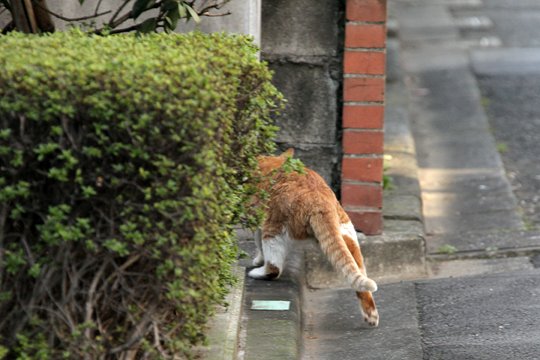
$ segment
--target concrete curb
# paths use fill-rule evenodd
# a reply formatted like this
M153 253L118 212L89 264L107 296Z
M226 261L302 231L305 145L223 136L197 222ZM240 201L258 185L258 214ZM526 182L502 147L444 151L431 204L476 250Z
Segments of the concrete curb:
M219 306L213 318L209 321L207 335L209 345L198 349L198 354L201 359L210 360L232 360L237 358L239 342L239 336L242 313L242 304L244 296L245 278L244 268L237 266L233 267L233 274L238 278L238 282L231 288L229 293L226 298L227 307Z
M300 260L288 264L284 274L277 281L264 281L251 279L246 277L244 296L242 303L243 314L241 325L238 357L235 359L244 360L269 360L278 359L289 360L298 359L302 345L302 271L303 263L300 253L294 253L290 255L290 260L296 258ZM289 310L252 310L252 304L253 300L287 301L291 304ZM251 260L255 251L254 241L246 240L252 236L244 234L241 238L240 245L243 250L250 255L239 262L247 271L251 266Z

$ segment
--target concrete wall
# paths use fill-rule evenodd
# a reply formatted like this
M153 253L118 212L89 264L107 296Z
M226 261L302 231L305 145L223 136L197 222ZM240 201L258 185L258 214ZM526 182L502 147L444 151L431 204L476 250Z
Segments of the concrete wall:
M298 156L308 165L320 173L336 190L339 186L339 164L341 156L341 95L344 16L344 2L337 0L264 0L262 4L262 59L267 61L275 73L274 83L284 94L288 101L287 109L277 121L281 128L277 140L281 148L294 147Z

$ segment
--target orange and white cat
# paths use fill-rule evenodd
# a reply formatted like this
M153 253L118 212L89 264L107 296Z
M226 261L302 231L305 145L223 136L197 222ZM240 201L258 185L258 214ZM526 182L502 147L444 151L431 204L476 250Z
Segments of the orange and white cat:
M303 173L282 169L287 159L293 155L293 148L278 156L260 156L259 161L259 168L262 179L260 187L270 195L266 201L266 214L262 229L256 236L257 253L252 265L257 266L248 273L251 278L268 280L278 278L283 271L288 251L294 241L312 238L316 238L322 250L336 270L340 271L357 294L364 320L373 326L378 326L379 316L371 292L377 291L377 284L367 276L355 229L348 216L339 203L334 194L319 174L305 167Z

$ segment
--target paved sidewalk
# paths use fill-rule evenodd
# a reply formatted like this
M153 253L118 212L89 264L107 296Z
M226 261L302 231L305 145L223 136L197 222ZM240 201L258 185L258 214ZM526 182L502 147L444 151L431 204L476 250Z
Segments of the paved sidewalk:
M379 329L369 329L359 322L357 304L351 290L336 288L306 291L303 299L304 333L302 359L540 359L540 302L540 272L536 255L540 249L540 236L525 226L489 125L476 79L472 72L469 49L475 43L460 36L467 21L455 18L454 11L461 7L480 6L481 1L449 0L393 0L391 10L399 27L397 44L390 38L388 56L391 76L387 85L387 123L394 124L395 116L405 116L414 137L423 210L429 278L382 285L374 295L381 317ZM404 96L407 104L405 115L402 110ZM403 178L396 177L397 186L402 183ZM386 132L391 134L396 129L389 127Z

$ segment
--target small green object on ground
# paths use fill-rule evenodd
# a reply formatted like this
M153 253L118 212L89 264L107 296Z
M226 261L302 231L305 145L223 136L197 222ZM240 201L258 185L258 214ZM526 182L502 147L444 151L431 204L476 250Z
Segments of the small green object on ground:
M253 300L252 303L251 310L259 310L280 311L286 311L290 310L290 301L272 300Z

